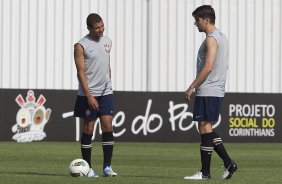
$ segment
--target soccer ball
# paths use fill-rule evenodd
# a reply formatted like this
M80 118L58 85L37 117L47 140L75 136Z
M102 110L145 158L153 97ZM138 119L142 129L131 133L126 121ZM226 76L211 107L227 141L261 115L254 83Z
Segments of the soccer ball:
M81 159L77 159L73 160L70 164L69 168L70 172L70 175L74 177L82 177L87 175L90 169L89 165L88 164L85 160Z

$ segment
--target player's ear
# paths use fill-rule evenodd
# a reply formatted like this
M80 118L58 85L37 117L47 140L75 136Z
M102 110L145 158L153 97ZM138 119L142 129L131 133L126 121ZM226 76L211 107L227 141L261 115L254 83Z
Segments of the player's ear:
M90 31L93 27L94 26L91 25L87 26L87 29Z
M204 19L206 23L210 23L211 22L210 18L204 18Z

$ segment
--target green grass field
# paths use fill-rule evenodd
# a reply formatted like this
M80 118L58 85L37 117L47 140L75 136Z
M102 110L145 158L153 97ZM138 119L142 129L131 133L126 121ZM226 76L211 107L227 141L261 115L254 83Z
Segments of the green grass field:
M116 142L115 147L113 161L113 169L120 175L115 178L108 178L100 177L96 179L88 178L74 178L69 175L68 171L69 163L76 158L80 158L80 144L77 142L40 142L30 143L0 142L0 184L31 184L50 183L54 184L101 183L106 184L110 183L121 184L157 184L206 183L248 183L252 184L265 183L282 183L282 144L225 144L230 154L238 165L239 169L233 176L231 180L223 181L220 179L222 172L222 162L214 151L213 155L211 171L212 179L201 181L188 181L183 179L184 176L194 174L200 168L199 148L199 144L169 143L124 143ZM94 169L102 176L102 149L100 143L95 142L92 151Z

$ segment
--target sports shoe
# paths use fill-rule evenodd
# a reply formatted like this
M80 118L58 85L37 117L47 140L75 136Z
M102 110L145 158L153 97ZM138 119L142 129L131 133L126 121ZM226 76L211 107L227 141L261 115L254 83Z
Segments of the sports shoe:
M203 172L197 172L195 175L191 176L185 176L184 179L193 180L199 180L210 179L211 177L211 175L205 176L201 173Z
M226 169L223 165L223 174L222 178L223 180L226 179L230 179L235 171L236 171L238 167L237 166L236 164L232 159L230 164Z
M105 177L109 177L107 176L111 177L114 177L118 175L118 174L113 171L111 166L109 166L105 167L105 169L103 171Z
M87 177L92 177L96 178L99 177L97 173L95 173L95 172L91 167L87 175Z

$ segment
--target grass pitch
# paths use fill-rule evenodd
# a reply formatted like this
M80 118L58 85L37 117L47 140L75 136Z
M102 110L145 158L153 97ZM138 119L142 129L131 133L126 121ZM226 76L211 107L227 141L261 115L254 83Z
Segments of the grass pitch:
M106 184L110 183L119 184L170 184L193 183L248 183L252 184L267 183L282 183L282 144L224 144L233 159L235 160L239 168L234 174L231 180L223 181L220 179L222 174L222 162L214 151L213 155L211 171L212 179L201 181L190 181L182 179L184 176L193 174L200 169L199 144L171 143L126 143L116 142L113 159L113 169L120 175L115 178L110 178L100 177L95 179L83 177L79 178L74 178L69 175L69 164L73 159L80 158L80 143L76 142L38 142L30 143L0 142L0 184L46 184L74 184L81 183L85 184L92 183L101 183ZM100 176L102 176L102 148L100 143L94 141L92 153L93 166Z

